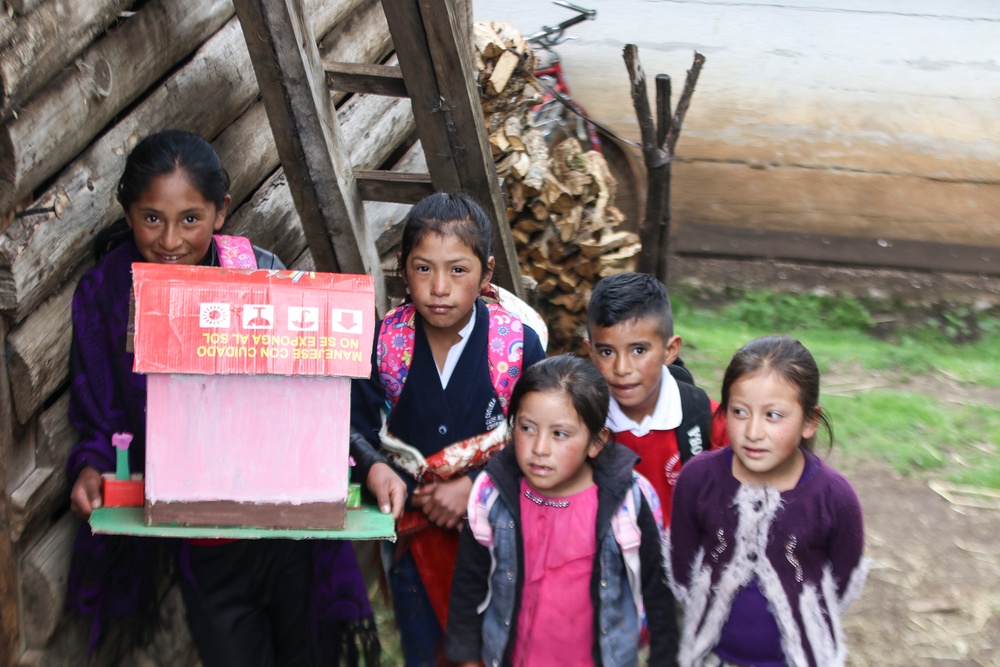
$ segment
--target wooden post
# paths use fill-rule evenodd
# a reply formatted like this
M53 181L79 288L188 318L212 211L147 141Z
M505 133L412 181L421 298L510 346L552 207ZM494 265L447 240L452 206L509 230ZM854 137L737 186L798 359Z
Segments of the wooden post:
M646 214L641 226L642 249L636 270L654 275L662 282L667 283L670 227L670 189L671 167L677 140L701 69L706 58L696 51L693 65L687 76L684 88L675 113L670 110L671 87L669 75L661 74L656 77L656 89L657 107L655 120L648 101L645 75L638 57L638 48L630 43L624 48L623 56L629 73L633 103L640 128L644 159L648 175L648 186Z
M454 0L383 0L383 5L408 91L412 100L418 135L424 148L433 185L436 190L449 192L464 191L481 204L491 220L495 261L494 280L523 298L524 291L512 235L506 219L503 197L489 145L480 99L473 80L469 40L460 35Z
M235 0L236 6L277 147L318 270L372 275L376 289L376 308L382 314L387 308L382 272L373 243L368 239L362 206L348 155L340 136L340 131L330 99L316 43L305 17L301 0Z
M17 655L20 616L16 583L17 570L13 546L8 528L5 521L0 524L0 664L12 664L16 661ZM6 370L6 364L0 364L0 517L7 517L9 504L8 499L10 488L8 482L7 457L13 446L13 419L9 380ZM6 318L0 318L0 350L6 359L6 343L8 327Z

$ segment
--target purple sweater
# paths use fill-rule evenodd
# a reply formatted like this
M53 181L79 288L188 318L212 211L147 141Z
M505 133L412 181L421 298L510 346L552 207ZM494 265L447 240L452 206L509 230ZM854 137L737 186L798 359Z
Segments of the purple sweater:
M109 439L114 432L130 432L134 437L129 448L131 470L144 471L146 377L132 372L134 355L125 351L132 277L131 264L144 261L131 239L109 252L99 264L86 272L77 287L72 303L71 393L69 409L70 420L80 435L65 465L72 484L84 467L91 466L100 471L114 471L116 454ZM91 654L109 623L115 622L121 631L118 636L140 644L147 639L158 613L157 583L161 564L173 560L173 541L94 535L84 523L78 533L68 579L66 608L91 619ZM349 541L313 541L313 588L309 605L314 637L332 638L327 644L336 645L338 632L356 633L355 640L377 643L367 594ZM279 259L268 251L253 247L259 268L284 269ZM219 266L218 253L213 243L203 265ZM365 645L366 656L373 645Z
M702 454L684 466L677 483L668 538L670 583L685 612L679 660L681 667L698 665L717 643L736 594L755 577L780 630L782 648L788 666L834 667L845 663L846 655L840 618L845 608L860 594L868 568L862 556L864 538L862 512L858 497L845 478L812 454L806 453L816 471L792 490L780 493L768 487L743 485L731 475L733 450L727 448Z

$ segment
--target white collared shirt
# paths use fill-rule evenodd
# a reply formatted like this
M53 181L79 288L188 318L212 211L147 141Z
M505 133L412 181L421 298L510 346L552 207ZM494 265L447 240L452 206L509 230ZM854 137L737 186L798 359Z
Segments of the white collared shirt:
M642 437L654 430L671 430L677 428L680 424L682 419L679 386L668 369L665 365L662 369L660 390L657 403L652 414L647 416L639 423L626 416L614 398L611 399L607 426L614 432L629 431L638 437Z
M439 370L439 376L441 380L442 387L446 388L460 357L466 346L469 338L474 328L476 319L476 309L474 305L469 322L459 331L460 341L453 345L448 352L443 368Z

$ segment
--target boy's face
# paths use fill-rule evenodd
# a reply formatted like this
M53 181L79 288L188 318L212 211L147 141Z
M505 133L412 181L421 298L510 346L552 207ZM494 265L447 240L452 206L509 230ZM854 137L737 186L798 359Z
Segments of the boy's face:
M666 339L660 333L658 321L653 317L644 317L620 322L607 328L592 326L587 344L590 357L609 385L611 396L615 399L625 415L637 423L654 412L659 397L663 367L670 364L677 358L681 345L681 337L676 335Z

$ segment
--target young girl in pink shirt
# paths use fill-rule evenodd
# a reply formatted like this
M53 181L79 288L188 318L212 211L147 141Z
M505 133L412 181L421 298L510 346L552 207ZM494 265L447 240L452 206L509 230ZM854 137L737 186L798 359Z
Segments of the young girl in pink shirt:
M661 514L658 498L647 481L632 469L637 455L610 440L605 424L609 402L608 386L595 367L579 357L562 355L539 362L526 371L513 391L508 418L514 443L495 455L474 483L468 506L468 524L462 532L451 594L445 649L448 658L461 664L512 665L637 665L640 634L648 627L651 665L674 665L677 642L674 600L666 584L660 549Z

